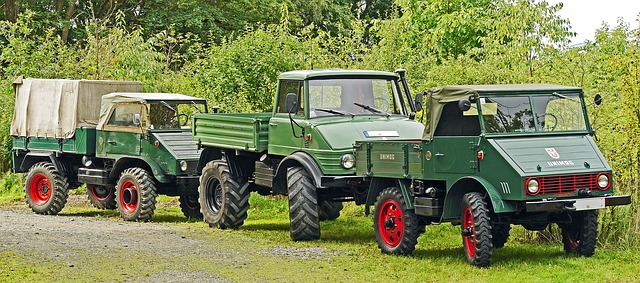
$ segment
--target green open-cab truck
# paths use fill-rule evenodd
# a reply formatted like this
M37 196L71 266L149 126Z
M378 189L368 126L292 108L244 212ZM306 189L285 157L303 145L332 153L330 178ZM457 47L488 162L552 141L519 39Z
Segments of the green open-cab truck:
M354 188L362 188L364 179L355 175L353 145L356 140L394 140L419 139L424 127L420 122L414 120L415 108L404 77L404 70L399 70L395 73L365 70L301 70L282 73L279 78L273 111L265 113L247 113L225 114L221 113L195 114L193 122L193 138L202 149L198 170L201 174L199 193L203 217L210 225L224 229L240 227L247 217L249 193L255 191L264 195L288 195L291 227L290 234L293 240L310 240L320 238L320 220L330 220L338 217L345 201L353 201L362 205L366 199L366 192Z
M502 248L507 241L512 223L530 230L543 230L551 223L557 223L561 229L565 252L589 256L595 253L597 237L598 209L630 203L630 196L614 196L611 168L592 139L594 132L589 123L583 92L580 88L552 85L470 85L435 88L426 92L426 126L421 140L393 141L358 141L355 146L357 175L365 177L368 184L367 213L370 205L375 205L373 215L374 229L379 247L384 253L405 255L413 252L419 235L425 231L425 225L449 222L461 226L462 240L468 263L483 267L490 265L493 248ZM594 104L600 104L602 98L597 94ZM416 97L416 104L421 105L422 97Z
M36 79L19 77L14 83L16 99L11 131L13 138L13 158L14 172L26 172L25 191L27 204L34 212L42 214L56 214L62 210L68 198L68 190L85 183L89 200L96 208L109 209L117 208L122 218L135 221L148 221L154 213L157 194L180 196L180 206L187 217L201 217L197 198L198 176L195 171L200 151L191 139L191 131L186 125L190 114L196 111L206 111L206 100L178 94L162 93L142 93L141 82L88 80Z

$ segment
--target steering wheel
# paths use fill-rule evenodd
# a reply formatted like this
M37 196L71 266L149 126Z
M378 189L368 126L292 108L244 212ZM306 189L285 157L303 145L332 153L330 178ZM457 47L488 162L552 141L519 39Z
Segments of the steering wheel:
M373 107L380 110L385 112L389 112L390 108L390 104L389 99L377 97L379 98L374 98L372 101Z
M180 113L177 117L177 119L180 125L185 126L188 124L189 119L189 115L182 113ZM184 121L184 122L181 121L185 120Z

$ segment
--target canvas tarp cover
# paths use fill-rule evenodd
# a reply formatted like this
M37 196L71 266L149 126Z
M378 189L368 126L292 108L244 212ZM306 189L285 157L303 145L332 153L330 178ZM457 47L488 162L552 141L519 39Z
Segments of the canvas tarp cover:
M125 92L142 92L142 86L141 82L127 81L74 80L62 79L24 79L20 77L14 83L16 97L13 120L11 126L11 136L47 137L52 138L72 138L75 133L75 129L79 127L95 128L100 116L100 109L101 97L108 93L120 91Z
M98 130L102 130L108 118L112 105L119 103L140 103L145 104L152 102L164 101L168 103L175 102L187 102L192 101L196 103L205 103L204 99L180 94L170 93L113 93L103 96L102 99L100 109L100 116L97 128Z
M443 108L446 103L459 101L463 99L468 99L473 96L477 96L477 93L475 89L464 86L445 86L441 88L431 88L426 93L427 96L425 110L432 111L427 116L426 126L423 133L423 140L432 140L441 115Z

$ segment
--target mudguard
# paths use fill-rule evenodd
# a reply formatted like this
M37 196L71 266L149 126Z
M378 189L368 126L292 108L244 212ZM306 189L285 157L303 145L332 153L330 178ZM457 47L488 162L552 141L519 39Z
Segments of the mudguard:
M365 206L365 213L367 216L370 212L370 206L374 205L380 192L386 188L392 186L396 186L400 188L407 205L407 209L413 209L415 208L412 194L410 192L410 180L406 179L393 179L377 178L373 177L371 181L368 191Z
M296 152L284 158L279 164L276 171L275 175L277 179L283 179L279 177L284 177L284 180L286 180L286 169L296 164L300 164L310 174L314 181L314 185L318 188L322 188L321 178L323 174L320 168L317 164L313 157L306 153L302 152ZM278 188L283 189L279 186L274 186L274 191ZM286 190L286 185L284 185L284 189ZM279 193L284 193L282 192L276 192Z
M452 186L448 189L446 194L443 213L442 220L460 218L461 202L463 194L469 192L479 192L484 194L486 193L489 197L494 213L499 213L516 212L516 207L510 202L503 201L497 190L491 183L484 179L476 176L467 176L456 180Z
M139 157L133 158L128 157L124 158L118 158L115 163L113 169L111 171L110 178L117 178L120 176L114 176L118 173L122 171L127 168L132 167L127 164L134 163L144 163L148 168L144 169L151 169L151 172L156 179L161 183L169 183L171 180L171 178L165 175L160 167L156 162L149 158L143 157Z

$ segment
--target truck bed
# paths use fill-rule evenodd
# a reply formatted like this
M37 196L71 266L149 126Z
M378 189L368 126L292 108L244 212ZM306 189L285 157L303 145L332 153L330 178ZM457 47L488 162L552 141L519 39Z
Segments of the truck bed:
M40 150L61 152L78 154L89 155L95 154L96 136L96 128L77 128L73 137L69 138L39 137L31 136L32 137L16 136L13 137L13 149L16 150L20 149L27 150Z
M195 115L192 128L194 141L204 146L243 150L258 152L266 151L268 146L268 124L272 114L270 113L234 113L230 114L226 113L204 113Z

